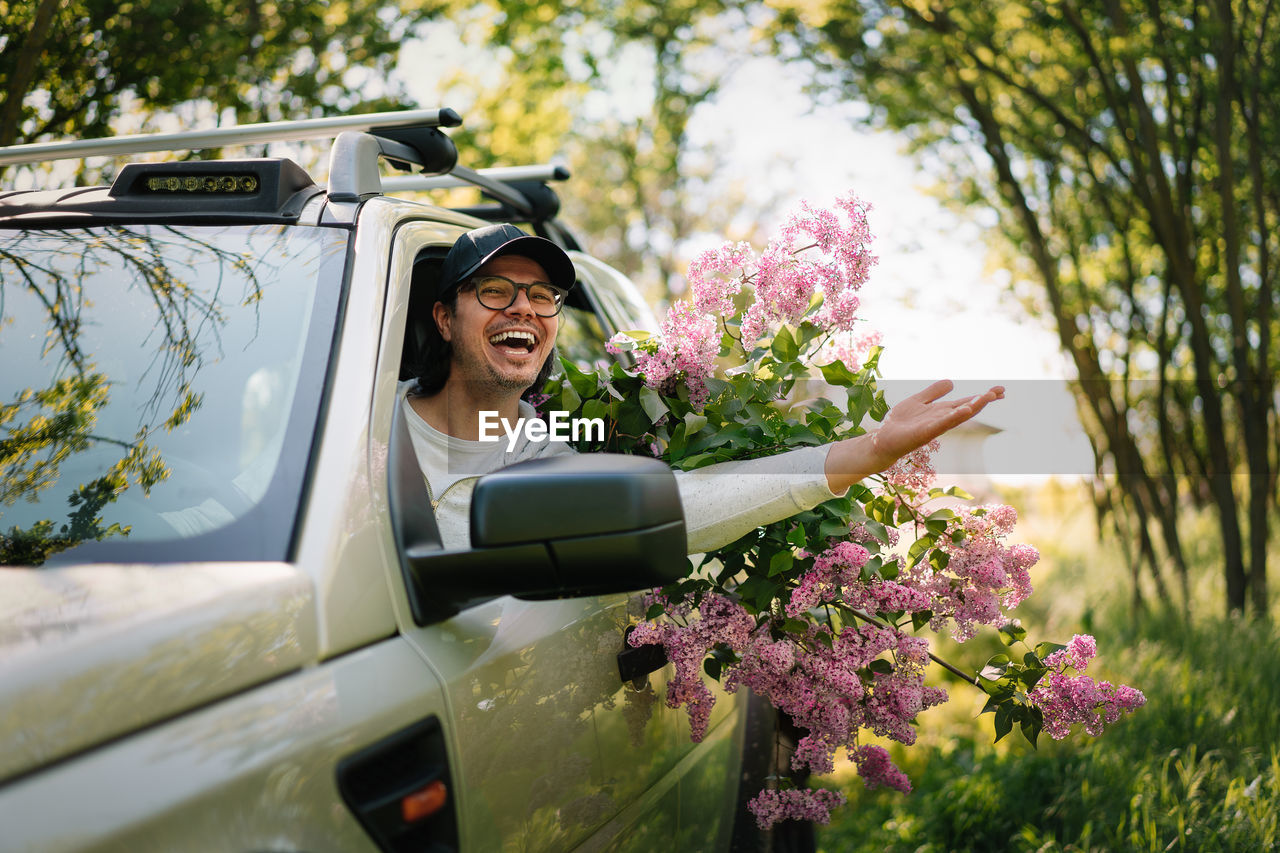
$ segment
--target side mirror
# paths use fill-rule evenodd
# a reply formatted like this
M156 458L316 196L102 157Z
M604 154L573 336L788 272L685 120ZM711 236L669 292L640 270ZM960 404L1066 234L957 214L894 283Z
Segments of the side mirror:
M663 462L642 457L605 454L563 455L520 463L481 478L472 494L471 537L474 549L498 549L533 544L546 545L555 569L555 581L546 591L531 586L511 594L534 597L591 595L650 588L673 582L684 574L687 541L683 512L673 474Z
M685 573L687 540L683 512L674 476L665 463L649 458L608 454L563 455L519 463L482 477L473 490L471 509L471 551L446 551L440 545L412 447L403 431L402 418L397 418L392 437L393 468L391 506L415 623L426 624L446 618L472 602L502 594L534 599L598 595L658 587L679 579Z

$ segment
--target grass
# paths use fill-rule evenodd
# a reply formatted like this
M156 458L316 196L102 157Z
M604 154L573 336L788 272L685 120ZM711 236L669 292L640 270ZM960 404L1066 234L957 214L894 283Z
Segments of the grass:
M1197 556L1192 599L1203 603L1188 622L1182 615L1152 612L1134 618L1129 612L1129 580L1116 544L1103 541L1092 530L1092 511L1066 493L1036 494L1049 508L1025 519L1023 538L1041 547L1036 594L1018 612L1033 638L1063 640L1085 627L1098 638L1099 658L1089 672L1143 689L1148 705L1095 739L1079 733L1060 743L1043 736L1037 750L1015 735L992 745L991 715L975 718L983 700L961 684L949 685L952 701L921 716L918 744L891 750L916 787L911 795L866 790L848 766L824 782L844 790L850 801L819 834L819 848L827 853L910 851L1245 851L1280 850L1280 632L1275 627L1219 616L1223 600L1210 549ZM976 641L963 647L939 643L943 656L979 666L995 646L971 648ZM1196 532L1203 519L1191 519L1186 530Z

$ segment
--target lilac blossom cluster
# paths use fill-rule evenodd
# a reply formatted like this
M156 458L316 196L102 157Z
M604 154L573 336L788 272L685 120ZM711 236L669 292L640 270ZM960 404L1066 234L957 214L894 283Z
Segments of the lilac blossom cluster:
M1014 608L1032 593L1029 569L1039 561L1039 552L1031 545L1005 543L1017 519L1016 509L1005 504L963 508L936 545L948 558L945 569L935 569L925 560L905 574L909 583L931 595L932 628L939 631L950 619L952 636L961 643L975 635L979 625L996 625L1007 619L1003 611Z
M854 526L849 540L836 543L816 557L812 567L800 577L784 610L789 618L800 618L819 605L829 604L876 614L931 612L931 628L939 631L952 621L952 634L960 643L972 637L980 625L995 625L1005 620L1004 610L1014 608L1032 592L1029 570L1039 559L1038 551L1030 545L1004 543L1017 519L1016 510L1003 504L961 510L936 545L947 557L946 568L936 568L926 559L902 571L895 580L863 579L861 570L872 554L862 545L879 546L862 525Z
M737 652L743 650L756 626L755 621L742 606L726 597L712 594L705 597L697 608L697 619L692 618L693 610L682 605L664 602L667 614L683 619L688 623L683 625L670 622L641 621L630 634L629 643L634 647L661 643L675 670L675 677L668 682L666 701L670 708L685 707L689 716L692 740L699 743L705 735L715 698L702 679L703 661L714 647L722 646Z
M739 316L737 299L744 291L750 295L736 334L745 352L785 324L808 320L833 335L820 347L820 363L841 359L850 364L879 340L876 336L852 336L859 304L857 291L865 283L877 258L870 252L871 234L867 219L868 205L852 194L839 198L832 209L816 208L806 203L783 223L779 236L759 254L746 242L729 242L700 254L692 261L688 273L691 300L672 303L657 335L637 340L621 332L608 343L611 352L635 348L637 370L648 386L672 395L678 382L684 382L695 408L707 400L706 379L714 374L717 358L723 354L720 319Z
M1062 739L1069 735L1072 724L1081 723L1088 735L1099 736L1106 726L1117 721L1122 712L1131 712L1143 706L1146 700L1143 692L1125 685L1115 685L1108 681L1097 681L1086 675L1068 676L1064 670L1071 668L1083 673L1096 653L1096 642L1090 635L1075 635L1065 648L1047 656L1044 662L1051 670L1028 694L1028 699L1042 711L1045 730L1054 739Z
M775 636L770 618L757 625L741 606L722 596L708 593L698 607L698 617L682 625L663 622L643 621L630 636L632 646L661 643L675 667L675 678L668 684L668 706L687 708L694 740L703 738L714 698L702 679L701 662L715 646L733 651L738 659L728 666L723 686L731 694L745 686L775 706L807 732L796 745L791 768L820 774L832 772L837 751L846 747L868 786L887 785L908 792L906 777L884 756L857 745L861 729L907 744L915 743L914 718L922 711L946 701L946 691L923 684L929 659L927 642L889 626L869 624L849 625L834 633L828 625L808 622L806 634L783 632ZM850 560L865 559L866 550L852 543L842 543L822 563L821 571L836 574L849 569Z
M831 809L844 805L846 800L842 793L826 789L789 789L785 790L764 790L748 803L748 808L756 818L759 828L767 830L781 820L793 819L824 824L829 823Z

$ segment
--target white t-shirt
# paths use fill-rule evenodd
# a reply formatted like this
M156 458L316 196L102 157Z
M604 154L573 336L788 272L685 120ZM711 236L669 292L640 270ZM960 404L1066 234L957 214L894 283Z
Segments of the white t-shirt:
M701 553L729 544L757 527L787 518L837 496L830 491L824 471L827 446L806 447L759 459L720 463L687 472L675 472L685 517L689 554ZM401 403L417 458L425 476L443 543L450 550L469 548L469 514L472 489L478 477L520 461L575 452L566 441L532 441L521 431L511 447L505 434L492 443L455 438L432 428L408 403L408 393L416 382L409 380L400 384ZM522 418L537 417L533 407L521 400L519 413Z

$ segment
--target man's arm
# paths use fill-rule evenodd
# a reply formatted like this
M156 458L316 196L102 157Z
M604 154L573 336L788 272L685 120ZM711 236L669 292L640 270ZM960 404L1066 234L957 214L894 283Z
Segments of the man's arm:
M895 405L877 431L822 447L807 447L764 458L720 463L687 472L676 472L686 519L689 553L700 553L724 546L755 528L783 519L845 493L850 486L889 467L893 462L974 416L992 401L1003 397L1004 388L998 386L981 395L956 401L939 399L953 388L952 382L943 380Z

